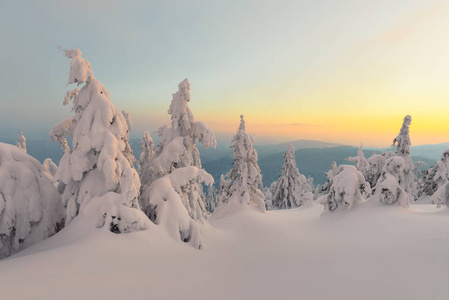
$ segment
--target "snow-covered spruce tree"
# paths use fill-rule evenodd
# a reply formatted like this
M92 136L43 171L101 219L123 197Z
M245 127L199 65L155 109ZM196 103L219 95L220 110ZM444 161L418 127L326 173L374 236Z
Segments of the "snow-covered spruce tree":
M231 180L228 178L224 178L226 177L222 174L220 178L219 189L218 188L217 199L217 205L215 206L219 206L227 202L227 200L229 197L230 192Z
M309 184L305 176L300 173L296 165L295 154L295 147L290 143L284 157L284 164L281 170L281 174L278 179L270 189L272 190L272 206L281 209L287 209L301 206L310 199L310 194L313 190Z
M367 160L364 155L363 151L362 144L361 144L358 150L357 156L353 157L349 157L345 160L350 161L355 163L355 165L356 169L364 175L364 177L367 177L368 170L369 164Z
M206 206L206 210L211 213L214 211L217 203L217 191L214 185L213 185L209 187L206 194L206 200L205 202Z
M146 173L149 172L149 164L154 154L154 150L155 144L148 131L144 131L143 138L141 142L141 149L140 158L137 171L138 171L139 177L142 177L146 178L150 175Z
M43 173L43 168L38 161L15 146L6 144L0 143L0 259L8 256L46 238L52 235L62 228L64 223L64 208L62 204L60 195L47 177Z
M171 127L164 126L159 129L161 140L152 157L142 171L141 176L142 187L141 204L145 212L155 224L161 224L168 223L163 227L174 228L179 225L178 221L190 218L190 227L179 227L178 239L191 242L195 247L200 248L200 236L190 236L196 232L195 228L202 224L207 224L207 214L203 190L201 183L212 184L214 179L202 169L199 152L195 142L199 142L206 148L211 147L216 148L216 141L213 131L205 124L201 122L196 122L188 104L190 100L190 83L186 78L178 86L179 90L174 94L168 112L171 117ZM185 209L181 211L174 206L161 206L157 198L150 196L155 193L156 186L171 183L171 188L177 192ZM176 178L170 175L176 171ZM186 176L179 180L178 176ZM170 179L164 178L169 175Z
M403 158L399 156L394 156L386 160L385 166L383 167L381 176L380 176L376 185L376 190L373 197L373 201L379 201L385 204L394 204L396 203L407 208L409 204L409 198L407 194L400 184L400 180L401 180L405 163Z
M271 190L272 185L274 190L274 183L276 182L274 182L269 186L271 187L264 187L263 192L265 199L265 204L266 210L272 210L273 208L273 204L272 200L273 196Z
M330 211L334 211L337 209L348 209L352 207L354 203L362 201L370 196L371 192L370 186L365 180L364 176L353 166L348 165L340 165L334 175L330 179L330 185L328 194L320 197L318 201L324 205L325 210Z
M193 120L195 119L188 105L190 98L190 84L187 78L178 85L179 90L174 94L168 112L171 117L171 127L164 126L158 129L158 133L161 138L159 144L154 153L153 157L150 161L146 175L142 175L141 178L143 189L147 188L151 183L178 168L190 166L194 166L198 168L202 168L199 152L195 143L199 141L206 149L210 147L216 148L216 142L214 133L205 123Z
M434 194L438 189L449 181L449 159L448 161L449 153L449 149L446 149L443 153L439 161L432 167L427 170L423 180L423 193L430 196Z
M143 202L143 209L145 212L154 223L164 228L173 239L189 243L193 246L198 249L202 248L200 225L205 223L206 219L204 215L205 208L198 187L201 187L202 182L209 186L213 184L213 177L204 170L193 166L177 168L170 173L156 180L147 188L141 196L141 198L147 200Z
M21 131L20 134L19 139L16 143L17 147L21 149L26 153L27 153L26 140L25 136L23 135L23 131Z
M257 162L258 158L256 150L253 148L254 138L252 134L246 132L244 117L242 114L239 128L232 140L233 143L232 147L234 151L233 156L234 160L232 170L225 176L231 181L229 186L228 197L222 200L223 202L215 209L215 214L221 216L241 209L242 205L252 205L258 207L262 212L266 212L264 195L262 191L262 177L260 169Z
M403 120L403 124L397 137L393 141L392 147L396 147L396 155L402 158L405 163L401 177L399 181L402 188L407 194L411 203L417 198L416 184L414 180L414 165L410 156L410 146L411 144L409 134L409 126L412 120L410 115L407 115Z
M328 180L321 186L321 194L328 194L329 192L333 176L335 176L335 175L337 171L337 165L335 161L331 164L330 168L325 174Z
M372 156L367 159L368 163L368 167L366 176L365 177L367 182L370 184L372 191L373 195L375 192L377 182L381 175L387 159L394 156L394 153L391 151L387 151L379 155L374 153Z
M113 232L129 232L146 228L146 218L140 210L138 199L140 183L137 173L132 164L134 160L129 145L128 126L129 122L110 100L109 92L93 75L89 62L83 59L79 49L66 50L61 48L67 57L71 59L70 72L68 83L86 84L79 90L69 91L63 101L66 106L73 98L73 107L74 115L54 126L50 133L51 139L60 142L65 152L61 160L53 180L62 183L62 200L66 208L66 224L70 223L77 215L85 212L95 223L97 228L105 226ZM67 136L72 136L72 148L68 147Z

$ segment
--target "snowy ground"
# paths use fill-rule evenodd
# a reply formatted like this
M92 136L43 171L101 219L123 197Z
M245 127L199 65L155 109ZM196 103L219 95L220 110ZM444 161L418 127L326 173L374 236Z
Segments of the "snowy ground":
M104 230L92 229L91 224L78 218L67 228L55 236L0 262L0 299L271 299L449 299L449 293L449 211L445 209L436 211L434 205L416 205L406 209L396 206L384 206L369 203L356 205L353 210L322 215L322 206L270 212L248 211L220 219L211 219L213 228L204 234L204 249L196 250L190 246L175 242L156 226L146 231L117 235Z

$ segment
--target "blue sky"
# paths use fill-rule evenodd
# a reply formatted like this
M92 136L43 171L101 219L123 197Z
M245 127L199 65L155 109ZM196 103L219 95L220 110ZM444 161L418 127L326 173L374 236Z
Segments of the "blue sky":
M0 136L16 137L22 129L27 137L45 137L52 126L70 114L70 106L62 107L62 98L70 87L66 86L70 61L55 47L81 48L84 58L90 61L95 75L108 89L115 104L131 113L136 136L144 130L153 132L160 126L168 123L167 108L179 82L188 77L192 85L191 108L196 118L209 124L218 134L229 135L237 129L240 113L246 116L247 128L261 138L274 137L279 140L298 139L313 139L380 146L396 136L405 114L412 114L420 143L444 141L449 125L428 140L429 130L441 127L444 116L433 117L436 112L425 108L445 105L449 90L449 65L448 7L444 2L430 1L176 1L0 1L0 35L3 41L0 50ZM363 131L350 129L361 120L368 120ZM375 116L385 115L382 129L376 129ZM353 114L361 117L348 122Z

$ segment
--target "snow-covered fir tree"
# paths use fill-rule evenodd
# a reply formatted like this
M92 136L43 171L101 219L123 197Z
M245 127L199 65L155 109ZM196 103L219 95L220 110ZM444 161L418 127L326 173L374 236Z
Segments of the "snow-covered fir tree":
M209 186L213 184L213 177L204 170L193 166L189 166L175 169L170 173L156 180L147 188L141 196L146 201L143 201L143 208L145 212L154 223L162 227L174 240L186 242L198 249L202 249L201 230L201 225L206 225L206 218L204 214L205 208L198 188L202 182Z
M143 138L141 142L140 141L141 147L140 157L139 161L138 166L137 172L138 170L139 177L143 177L146 178L150 175L146 173L149 172L149 164L154 154L154 150L155 144L148 131L144 131Z
M61 182L62 198L63 203L66 208L66 224L70 223L76 216L84 211L97 218L96 223L97 228L105 226L114 232L127 232L143 229L145 221L138 202L140 183L137 173L133 166L134 159L129 144L129 122L111 101L109 92L94 76L89 62L81 57L81 51L77 49L68 50L60 48L71 61L68 84L84 85L80 90L76 89L67 93L64 102L66 106L72 99L74 115L54 126L50 133L51 139L60 142L65 152L61 160L54 178L55 181ZM67 136L72 136L72 148L68 147Z
M168 112L171 117L171 127L164 126L158 129L158 133L161 138L158 146L155 150L154 154L148 165L148 170L145 170L146 174L141 176L142 185L144 189L157 179L160 178L178 168L190 166L194 166L198 168L202 168L200 157L196 142L201 143L206 150L208 147L216 148L216 142L214 133L205 123L194 120L194 116L188 105L190 101L190 82L185 78L178 86L178 91L173 96Z
M394 156L394 152L390 151L386 151L380 155L374 153L372 156L367 159L368 163L368 167L367 172L365 177L366 181L370 184L372 191L373 195L375 193L376 185L382 173L383 168L385 165L387 159Z
M273 197L272 192L271 190L273 185L273 190L274 188L274 183L276 182L274 182L269 186L271 187L264 187L263 192L265 199L265 204L266 210L272 210L273 208L273 203L272 199Z
M262 212L266 212L264 195L261 189L263 189L261 172L257 162L258 158L256 150L253 148L254 138L252 134L246 132L244 117L242 114L240 124L237 132L232 140L232 147L234 151L233 156L234 160L232 170L225 176L231 181L229 186L228 195L216 209L215 215L224 215L235 211L241 209L242 205L246 206L250 205L258 207Z
M217 203L217 191L214 185L213 185L209 187L206 194L206 202L205 200L206 206L206 210L211 213L214 211Z
M23 135L23 131L21 131L20 134L19 139L16 143L17 147L21 149L26 153L27 153L26 140L25 136Z
M371 190L369 184L365 180L364 176L353 166L348 165L340 165L337 169L334 175L330 177L329 181L330 185L328 194L320 197L318 201L324 205L326 211L334 211L337 209L349 209L357 202L363 201L371 195Z
M329 170L325 173L327 180L321 187L321 194L328 194L330 189L331 183L333 177L337 172L337 165L335 161L331 164L331 165Z
M290 143L284 157L284 164L281 169L281 174L278 180L274 183L270 189L272 193L272 206L281 209L287 209L302 206L306 201L310 200L310 194L313 190L305 176L300 173L296 165L295 154L295 147Z
M62 228L64 223L64 208L59 194L48 178L44 174L42 165L35 159L16 147L12 145L0 143L0 259L10 255L46 238L52 235Z
M364 155L363 151L362 144L361 144L358 150L357 156L353 157L349 157L345 160L349 161L354 162L357 169L359 171L366 177L368 172L369 164L367 160Z
M449 180L449 159L448 161L449 153L449 149L446 149L443 153L440 159L436 162L435 166L428 169L425 174L423 180L423 193L430 196L434 194L442 185L446 184Z
M416 184L414 178L414 172L413 174L414 166L410 154L410 146L411 144L409 134L409 127L411 123L412 119L410 115L407 115L403 120L403 124L397 137L393 141L392 147L396 147L396 155L404 159L404 165L403 172L399 181L402 188L407 194L410 202L414 201L417 197Z
M219 206L227 202L227 200L229 197L230 193L231 179L227 178L222 174L220 178L219 189L218 188L217 199L217 205L215 206Z
M381 176L380 176L376 185L376 190L373 197L373 201L379 201L385 204L394 204L396 203L407 208L409 204L409 198L407 194L400 184L401 179L404 171L405 162L403 158L399 156L394 156L386 160L385 166L383 167Z
M145 212L155 224L163 224L162 208L157 199L151 197L156 188L153 184L159 185L171 183L171 188L177 192L185 209L181 211L174 206L165 206L163 213L168 215L173 214L173 218L167 217L167 223L172 220L175 224L167 224L166 228L176 227L177 218L191 218L189 230L177 233L183 241L194 241L193 246L200 248L201 236L189 237L195 232L194 228L201 224L207 224L207 213L201 181L206 180L205 184L212 184L207 173L202 168L199 152L195 143L199 141L205 148L216 147L214 132L203 122L196 121L188 105L190 99L190 83L186 78L178 86L178 90L173 96L168 112L171 117L171 127L163 126L158 130L161 140L152 157L143 168L141 174L142 189L141 204ZM176 171L175 179L171 174ZM177 178L186 175L185 179ZM170 175L170 179L163 178ZM183 213L187 214L181 217Z

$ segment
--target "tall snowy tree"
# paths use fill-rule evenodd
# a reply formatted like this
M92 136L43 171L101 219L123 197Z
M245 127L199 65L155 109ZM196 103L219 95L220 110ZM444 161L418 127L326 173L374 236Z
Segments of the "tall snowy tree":
M272 200L272 206L281 209L287 209L301 206L310 199L310 195L313 190L305 176L300 173L296 165L295 154L295 149L293 145L289 143L288 149L284 155L284 164L281 170L281 174L278 180L271 186Z
M145 178L149 177L149 174L145 174L149 171L149 164L154 154L154 150L155 144L148 131L144 131L143 138L141 142L141 147L140 158L137 171L138 171L139 177L143 177Z
M414 172L413 174L414 166L410 154L410 146L411 144L409 134L409 127L411 123L412 119L410 115L407 115L403 120L403 124L397 137L393 141L392 147L396 147L396 155L400 157L404 160L405 164L399 181L402 188L407 194L409 198L409 201L413 202L417 196L416 185L414 178Z
M10 255L46 238L52 235L62 228L64 223L64 208L59 194L48 178L44 174L42 165L35 159L16 147L12 145L0 143L0 259Z
M325 205L325 210L330 211L334 211L338 209L349 209L356 203L362 201L370 196L371 192L370 186L365 180L364 176L353 166L347 165L340 165L337 169L334 175L330 177L329 181L330 185L328 194L320 197L318 201Z
M399 156L394 156L386 160L385 166L383 167L381 176L380 176L376 185L376 190L373 196L373 201L379 201L385 204L394 204L396 203L407 208L409 204L409 198L407 194L400 184L401 179L404 171L403 170L406 164L403 158Z
M215 214L220 215L228 214L240 209L242 205L252 205L258 207L262 212L266 212L264 194L260 189L262 188L262 177L260 169L257 162L258 158L256 150L253 148L254 138L252 134L246 132L244 117L242 114L240 124L238 131L232 139L233 145L232 147L234 151L233 156L234 160L232 170L225 176L231 180L229 188L228 197L224 199L216 209Z
M168 112L171 117L171 127L164 126L158 129L158 133L161 139L148 166L147 175L141 176L141 181L144 188L148 187L151 183L178 168L190 166L194 166L201 169L202 167L199 152L195 142L201 143L205 149L211 147L216 148L216 142L214 133L205 123L194 120L194 117L188 105L190 101L190 84L187 78L178 85L179 90L174 94Z
M27 153L26 140L25 136L23 135L23 131L21 131L20 134L19 139L16 143L17 147L21 149L26 153Z
M134 160L129 145L129 122L110 100L110 95L106 88L94 77L90 63L81 57L81 51L77 49L67 50L61 48L71 60L68 84L85 84L82 88L67 92L64 102L66 106L73 98L73 107L74 115L54 126L50 133L51 139L60 142L65 152L58 167L54 180L62 183L63 187L62 200L66 208L66 224L70 223L80 212L93 210L98 219L95 224L99 228L105 225L113 232L126 232L143 229L144 216L140 209L138 201L140 182L136 171L132 165ZM72 136L72 148L68 147L67 136Z
M368 172L369 164L367 160L364 155L363 151L362 144L361 144L358 150L357 156L353 157L348 157L347 160L355 163L355 166L359 172L360 172L366 177Z
M213 178L203 170L196 142L201 143L205 148L216 147L216 140L213 132L205 123L196 121L188 105L190 99L190 83L186 78L178 86L178 90L173 96L168 112L171 117L171 127L164 126L159 129L161 140L152 157L143 168L141 175L142 189L141 204L145 212L155 224L163 224L161 212L168 215L173 214L174 218L166 218L167 222L173 219L173 223L167 224L166 228L175 228L179 218L185 219L190 218L190 226L188 231L179 232L182 241L194 241L193 246L200 248L200 235L191 238L189 234L196 232L193 227L207 223L207 214L202 185L203 180L206 184L213 184ZM170 183L172 189L178 193L185 210L180 210L174 206L161 206L157 199L151 196L155 191L156 181L158 186ZM163 178L168 175L171 179ZM180 217L184 212L186 216ZM172 175L175 170L177 175ZM185 176L184 180L179 176Z

